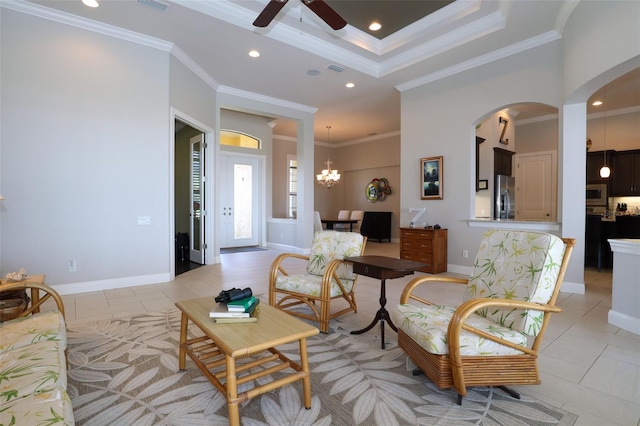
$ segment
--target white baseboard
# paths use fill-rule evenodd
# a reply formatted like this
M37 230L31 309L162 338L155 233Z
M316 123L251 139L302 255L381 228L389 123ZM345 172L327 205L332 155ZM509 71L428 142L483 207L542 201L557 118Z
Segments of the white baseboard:
M608 322L613 325L628 331L635 334L640 335L640 318L635 318L625 314L623 314L613 310L609 310L608 315Z
M463 274L463 275L470 276L473 270L473 268L468 266L456 265L452 264L448 264L447 267L447 272Z
M562 286L560 290L560 292L567 293L580 294L584 295L585 293L585 285L584 283L580 283L570 282L565 280L564 282L563 280Z
M65 284L51 285L60 295L64 295L98 291L120 288L162 283L170 282L170 273L163 273L161 274L147 275L94 281L73 283Z
M299 249L298 247L287 245L270 242L266 245L269 247L279 249L289 253L303 254L306 255L310 253L310 248L305 250L303 249Z

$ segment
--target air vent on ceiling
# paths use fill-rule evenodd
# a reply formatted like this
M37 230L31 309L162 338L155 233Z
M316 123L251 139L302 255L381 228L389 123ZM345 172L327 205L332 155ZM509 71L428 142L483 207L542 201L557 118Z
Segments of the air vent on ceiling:
M333 64L332 64L328 66L327 65L327 69L337 72L343 72L344 70L345 69L337 65Z
M164 12L168 9L169 5L156 0L137 0L139 4Z

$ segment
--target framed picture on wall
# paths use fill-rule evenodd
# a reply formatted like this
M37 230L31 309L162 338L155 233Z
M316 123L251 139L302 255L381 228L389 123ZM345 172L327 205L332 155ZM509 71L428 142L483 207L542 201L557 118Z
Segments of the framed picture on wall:
M421 200L439 199L443 199L443 183L442 179L443 173L443 159L442 155L437 157L420 158L421 194Z

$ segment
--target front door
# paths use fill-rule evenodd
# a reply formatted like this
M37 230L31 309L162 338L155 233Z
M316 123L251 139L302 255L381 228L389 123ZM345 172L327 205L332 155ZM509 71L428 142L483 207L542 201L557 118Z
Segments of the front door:
M225 154L221 153L221 195L219 209L221 227L220 234L220 248L226 248L252 246L259 246L259 224L260 216L259 193L260 159L255 157Z
M204 193L203 189L204 153L204 134L200 134L190 139L190 206L191 210L190 215L190 246L190 260L200 264L204 264L204 255L205 249L204 240L205 224L203 212Z

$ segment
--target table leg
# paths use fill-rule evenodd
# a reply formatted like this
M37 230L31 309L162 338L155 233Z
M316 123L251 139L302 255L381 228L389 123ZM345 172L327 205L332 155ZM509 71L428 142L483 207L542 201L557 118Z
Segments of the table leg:
M225 386L227 391L226 397L228 402L229 422L230 426L240 426L239 417L239 405L236 375L235 360L232 356L225 355L226 365L226 382Z
M381 283L381 289L379 302L380 304L380 308L377 312L372 322L368 326L363 329L351 332L351 334L361 334L370 330L376 325L379 320L381 327L381 336L382 340L381 344L381 348L385 350L384 327L386 321L393 330L397 332L397 328L391 320L389 313L385 308L386 302L386 280L382 278Z
M306 409L311 409L311 385L309 369L308 360L306 338L302 338L299 342L300 352L300 359L302 371L306 375L302 378L303 386L303 393L304 405Z
M188 316L183 312L181 316L180 334L179 353L179 370L184 370L186 367L186 354L185 347L187 338L187 334Z

